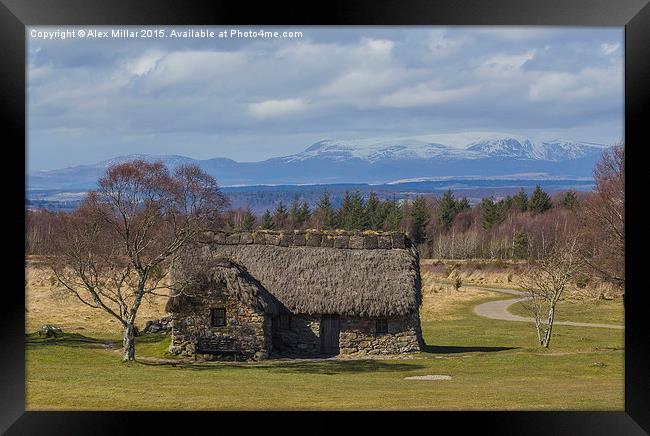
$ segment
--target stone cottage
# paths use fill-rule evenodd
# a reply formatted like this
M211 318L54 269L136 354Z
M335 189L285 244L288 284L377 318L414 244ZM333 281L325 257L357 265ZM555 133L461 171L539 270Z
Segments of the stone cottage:
M231 234L209 232L198 242L187 248L172 268L173 283L167 309L172 319L172 334L171 353L204 358L231 356L259 359L277 356L311 357L336 355L361 356L368 354L396 354L420 350L423 345L419 317L421 290L418 253L406 236L400 233L359 233L336 231L257 231Z

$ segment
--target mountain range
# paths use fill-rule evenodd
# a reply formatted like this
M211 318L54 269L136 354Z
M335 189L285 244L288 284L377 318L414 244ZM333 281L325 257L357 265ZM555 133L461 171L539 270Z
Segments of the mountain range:
M176 155L135 155L121 156L90 165L80 165L61 169L29 172L28 177L28 189L86 189L94 187L98 178L110 165L135 159L151 161L160 160L171 168L188 163L197 164L216 179L221 186L241 186L274 184L390 183L399 180L434 180L438 178L458 177L499 178L533 173L538 177L561 177L578 178L591 177L594 164L608 146L594 143L562 140L536 141L523 136L498 133L470 132L459 134L426 135L404 138L378 138L358 140L322 140L308 147L300 153L253 162L240 162L220 157L202 160Z

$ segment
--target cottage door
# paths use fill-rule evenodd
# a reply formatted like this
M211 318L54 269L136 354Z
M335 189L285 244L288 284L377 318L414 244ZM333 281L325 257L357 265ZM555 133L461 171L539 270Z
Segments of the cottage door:
M322 315L321 322L321 352L324 354L339 354L340 319L338 315Z

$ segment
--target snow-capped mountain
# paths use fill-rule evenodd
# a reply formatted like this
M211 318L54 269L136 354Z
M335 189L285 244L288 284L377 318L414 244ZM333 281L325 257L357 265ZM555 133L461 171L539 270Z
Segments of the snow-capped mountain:
M293 155L273 158L258 162L238 162L225 158L199 160L177 155L137 155L121 156L91 165L83 165L58 170L31 172L28 177L29 189L64 189L93 187L97 179L110 165L135 159L160 160L172 168L187 163L197 164L216 178L221 185L338 183L384 183L401 179L468 176L489 178L512 174L539 173L555 176L591 177L593 165L607 146L593 143L561 140L538 141L518 135L486 132L468 132L460 134L447 134L425 135L402 138L379 138L355 140L322 140Z
M357 158L370 162L377 162L388 159L462 159L504 158L521 159L533 159L551 161L559 161L580 158L595 154L600 154L606 146L599 144L558 140L535 143L526 137L495 133L467 133L460 135L432 135L406 138L350 141L332 140L323 140L312 145L303 152L282 158L287 163L320 157L335 160L342 160Z

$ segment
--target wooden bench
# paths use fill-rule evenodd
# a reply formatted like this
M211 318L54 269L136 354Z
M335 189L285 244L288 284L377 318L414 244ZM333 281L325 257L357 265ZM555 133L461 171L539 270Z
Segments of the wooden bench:
M235 361L240 353L238 348L236 339L225 337L227 338L211 339L200 339L196 342L194 357L196 361L197 358L197 354L226 355L235 355Z

